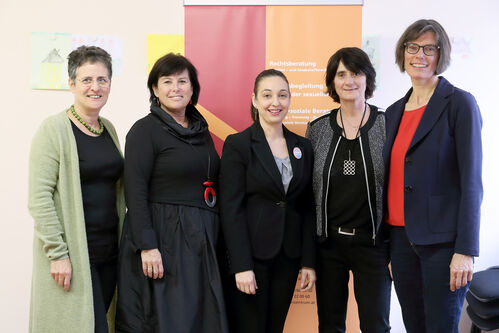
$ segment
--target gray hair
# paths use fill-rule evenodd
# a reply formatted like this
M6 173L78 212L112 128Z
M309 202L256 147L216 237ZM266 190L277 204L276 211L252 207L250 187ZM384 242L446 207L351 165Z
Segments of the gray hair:
M433 32L435 35L436 45L439 46L439 57L435 72L435 75L440 74L446 70L450 64L451 45L449 37L443 27L436 21L432 19L420 19L409 26L404 32L397 42L395 53L396 63L398 65L401 72L405 72L404 61L405 43L413 41L420 37L423 34L429 31Z
M109 53L103 49L99 47L95 46L87 46L83 45L72 51L68 56L68 75L70 79L74 82L76 78L77 69L81 66L86 63L90 63L92 64L98 62L102 63L108 69L108 74L110 80L112 76L112 59Z

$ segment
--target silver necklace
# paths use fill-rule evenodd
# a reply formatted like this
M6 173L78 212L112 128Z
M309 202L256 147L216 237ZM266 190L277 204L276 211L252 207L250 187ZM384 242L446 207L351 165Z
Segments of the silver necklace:
M348 151L348 160L345 159L343 163L343 174L349 176L354 176L356 168L355 164L356 164L355 160L351 160L351 152L355 146L355 141L354 141L359 135L360 137L360 129L362 125L363 120L365 116L367 108L367 103L365 103L365 106L362 117L355 136L352 144L349 144ZM341 106L339 109L341 125L342 125L342 130L346 139L347 139L347 135L342 116Z

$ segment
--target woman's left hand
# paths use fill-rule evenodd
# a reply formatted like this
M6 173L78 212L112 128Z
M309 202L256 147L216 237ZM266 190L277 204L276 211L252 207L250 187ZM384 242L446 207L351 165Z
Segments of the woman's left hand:
M311 291L315 283L316 279L316 274L314 268L302 267L301 272L301 276L300 291Z
M472 280L473 268L473 257L468 255L458 254L460 253L454 253L450 265L450 290L454 291L462 287L466 286L467 283Z
M164 270L162 262L162 258L161 254L157 248L153 249L141 250L142 267L144 275L150 278L157 279L163 278Z
M72 267L71 262L69 258L65 258L58 260L52 261L50 264L50 272L52 277L56 282L59 285L64 288L64 291L68 292L70 287L72 276Z

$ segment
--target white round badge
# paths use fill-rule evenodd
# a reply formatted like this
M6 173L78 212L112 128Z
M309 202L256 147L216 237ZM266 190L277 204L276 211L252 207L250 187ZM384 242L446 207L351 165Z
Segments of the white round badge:
M296 159L301 159L302 157L302 152L300 148L299 147L295 147L293 150L293 154Z

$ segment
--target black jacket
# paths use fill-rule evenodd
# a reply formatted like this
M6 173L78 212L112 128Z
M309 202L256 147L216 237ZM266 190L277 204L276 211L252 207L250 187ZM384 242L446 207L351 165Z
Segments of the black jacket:
M327 193L330 193L329 186L329 178L331 168L339 141L343 138L339 132L334 130L337 126L333 126L331 122L336 122L336 115L339 109L336 109L310 122L307 128L306 137L310 139L314 150L314 162L313 185L316 205L317 223L316 231L319 240L324 241L327 237ZM361 143L364 168L366 172L366 183L371 215L371 222L373 226L373 240L386 238L386 233L382 230L383 224L383 201L384 169L382 157L383 146L385 141L385 123L384 110L370 104L371 114L367 123L361 129L361 135L359 139Z
M259 122L255 123L240 133L228 136L223 148L219 181L220 193L220 211L223 231L229 253L230 265L230 272L235 273L253 269L253 258L268 259L275 257L282 248L289 258L301 258L301 265L307 267L315 267L314 205L311 180L313 163L313 154L311 145L308 140L289 131L283 126L293 173L293 177L285 194L280 173Z

